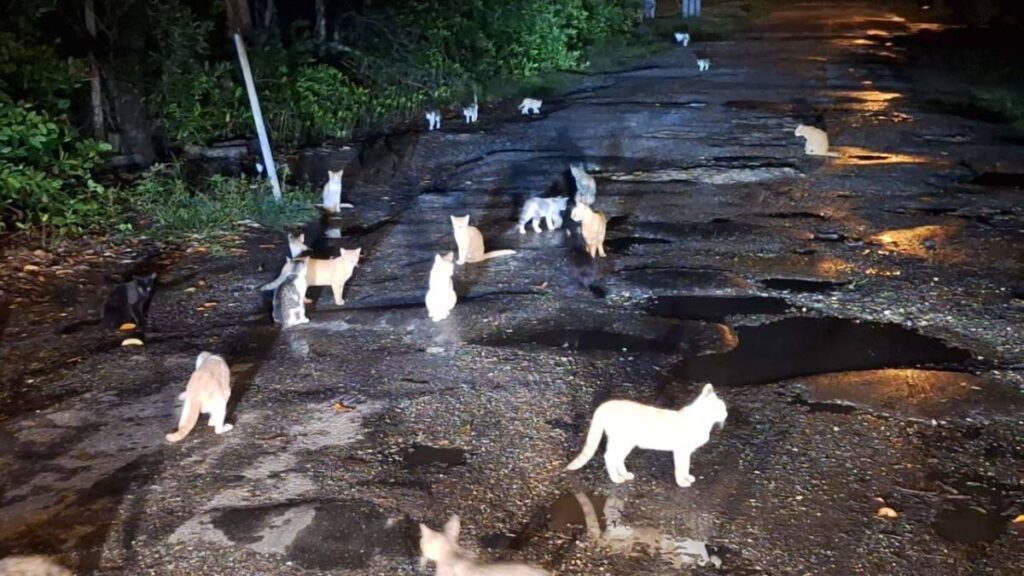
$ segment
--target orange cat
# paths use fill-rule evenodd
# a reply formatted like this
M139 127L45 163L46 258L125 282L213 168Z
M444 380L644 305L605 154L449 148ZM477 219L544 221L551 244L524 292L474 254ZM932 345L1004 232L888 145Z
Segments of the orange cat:
M603 213L593 211L587 204L577 204L573 209L570 216L573 221L580 222L582 235L586 245L587 251L592 258L598 255L602 257L606 256L603 246L605 236L607 219Z
M353 250L341 249L340 256L330 259L309 259L306 277L309 286L330 286L333 293L335 304L344 306L343 290L346 283L351 277L360 257L361 247Z
M177 431L164 437L170 442L177 442L185 438L191 431L197 422L201 413L209 414L209 425L213 427L216 434L221 434L230 431L234 426L224 423L227 410L227 405L230 395L230 369L222 357L203 351L196 359L196 367L190 378L185 391L178 398L184 401Z
M483 261L491 258L515 254L516 250L499 250L485 253L484 241L481 233L477 228L469 225L469 215L459 217L452 215L451 220L459 256L456 263L460 265L467 263L474 263Z

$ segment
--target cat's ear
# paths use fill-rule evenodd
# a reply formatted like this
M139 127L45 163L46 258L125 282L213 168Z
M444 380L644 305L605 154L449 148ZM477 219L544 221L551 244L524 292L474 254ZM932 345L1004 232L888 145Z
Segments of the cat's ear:
M445 535L453 542L457 541L460 531L460 519L458 515L452 515L450 519L446 523L443 530Z
M712 384L708 383L703 388L700 395L701 397L705 397L710 395L714 393L714 390Z
M429 538L433 531L429 527L422 523L419 524L421 533L421 537L425 538Z
M437 258L444 261L449 263L453 262L454 257L454 253L450 251L443 255L437 255Z
M304 233L301 233L297 235L296 239L299 243L303 243L304 245L305 237Z

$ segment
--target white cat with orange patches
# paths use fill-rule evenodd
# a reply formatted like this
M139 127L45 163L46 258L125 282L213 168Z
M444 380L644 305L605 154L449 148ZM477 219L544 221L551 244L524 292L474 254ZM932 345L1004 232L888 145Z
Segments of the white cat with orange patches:
M839 153L830 151L828 136L826 132L816 127L800 124L794 129L794 136L805 138L805 154L815 156L841 157Z
M460 521L458 515L453 515L448 521L441 532L435 531L424 524L420 524L421 535L420 542L421 555L420 564L421 571L428 561L436 562L436 576L551 576L547 571L524 564L511 562L487 563L478 560L458 545L458 538L460 531Z
M593 258L606 256L603 246L606 231L607 219L603 213L593 211L587 204L577 204L573 209L570 216L573 221L580 222L581 226L581 233L585 243L588 254Z
M209 414L209 424L216 434L222 434L231 430L233 426L224 422L227 410L227 404L230 397L230 369L222 357L204 351L197 356L195 368L183 393L179 395L179 399L184 401L177 431L166 435L166 440L173 443L184 439L191 431L199 419L200 414Z
M496 257L516 254L516 250L498 250L490 252L485 252L483 236L477 228L469 225L470 215L456 216L452 215L451 220L459 256L456 264L476 263Z
M715 424L724 425L728 413L726 405L715 393L711 384L706 384L694 402L677 411L654 407L627 400L609 400L600 405L594 413L584 447L578 457L567 466L566 470L577 470L586 464L596 453L603 435L607 435L605 458L606 469L613 483L621 483L635 478L625 467L625 459L635 447L673 452L675 465L675 479L678 486L688 488L696 479L690 472L690 461L692 453L709 441L711 430Z

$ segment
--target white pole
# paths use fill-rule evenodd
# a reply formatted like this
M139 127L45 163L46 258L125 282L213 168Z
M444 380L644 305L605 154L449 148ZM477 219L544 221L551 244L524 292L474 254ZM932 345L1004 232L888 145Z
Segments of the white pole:
M245 83L253 117L255 123L265 167L271 182L274 199L279 202L282 198L282 194L261 110L243 39L238 32L233 34L237 52Z

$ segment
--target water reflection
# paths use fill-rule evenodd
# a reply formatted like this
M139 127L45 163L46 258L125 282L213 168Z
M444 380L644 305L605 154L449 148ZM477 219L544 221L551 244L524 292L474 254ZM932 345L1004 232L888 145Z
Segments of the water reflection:
M840 165L856 165L860 166L869 165L914 164L928 163L934 160L924 156L900 153L876 151L861 147L843 146L831 146L831 150L837 152L841 155L834 163Z
M929 258L934 257L939 248L947 244L953 236L960 232L960 226L954 225L924 225L910 228L888 230L874 234L867 239L869 243L882 246L885 251L902 255L923 258ZM944 259L949 257L949 254L945 254Z

